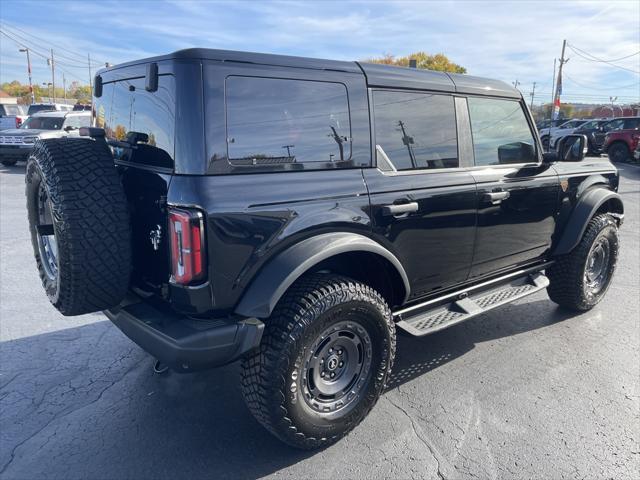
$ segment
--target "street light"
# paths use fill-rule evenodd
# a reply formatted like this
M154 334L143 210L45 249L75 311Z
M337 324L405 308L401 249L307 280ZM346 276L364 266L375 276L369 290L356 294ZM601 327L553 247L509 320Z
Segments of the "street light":
M47 89L49 96L49 102L51 103L52 94L50 88L52 86L52 82L43 82L42 85L47 87Z
M609 97L611 104L612 114L612 118L615 118L615 114L614 103L617 99L619 97L615 96L616 97L611 96Z
M30 59L29 49L27 48L22 48L18 50L20 51L18 52L26 52L28 68L28 72L29 88L31 96L31 104L35 103L35 97L32 82L31 66Z

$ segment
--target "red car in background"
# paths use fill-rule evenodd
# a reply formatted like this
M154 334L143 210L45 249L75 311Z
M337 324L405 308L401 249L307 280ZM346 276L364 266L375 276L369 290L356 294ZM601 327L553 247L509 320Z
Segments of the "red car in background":
M640 140L640 117L626 117L613 120L607 125L614 126L606 134L604 140L603 150L606 151L611 161L616 162L631 160L633 153L636 149Z

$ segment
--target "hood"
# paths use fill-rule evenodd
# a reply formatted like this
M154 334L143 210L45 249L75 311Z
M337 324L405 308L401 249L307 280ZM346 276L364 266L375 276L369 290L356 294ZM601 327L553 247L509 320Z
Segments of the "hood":
M0 135L7 135L24 137L25 136L37 136L43 133L47 132L51 132L50 130L32 129L10 129L6 130L1 130Z

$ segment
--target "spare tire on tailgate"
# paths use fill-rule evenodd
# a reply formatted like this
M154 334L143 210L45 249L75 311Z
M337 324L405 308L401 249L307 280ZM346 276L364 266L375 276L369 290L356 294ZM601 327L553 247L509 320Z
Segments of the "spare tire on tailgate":
M127 201L110 151L105 142L86 139L57 138L37 141L27 163L26 178L26 193L30 232L36 260L43 286L52 304L64 315L71 316L103 310L114 306L122 301L128 288L131 266L131 234Z

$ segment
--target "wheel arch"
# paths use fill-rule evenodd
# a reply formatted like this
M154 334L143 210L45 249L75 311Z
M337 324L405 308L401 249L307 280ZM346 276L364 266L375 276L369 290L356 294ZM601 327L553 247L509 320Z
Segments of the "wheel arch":
M617 193L603 186L594 186L584 192L573 210L565 228L558 242L552 252L553 255L563 255L569 253L577 246L585 231L589 222L593 216L599 213L610 213L614 214L621 219L624 214L624 207L621 196Z
M613 147L617 145L622 145L630 152L631 150L628 144L624 139L620 138L615 140L614 140L606 147L607 153Z
M348 276L367 284L379 291L390 305L404 303L410 294L410 287L407 275L402 265L395 255L386 248L369 238L355 233L337 232L321 234L304 240L280 253L258 272L244 293L235 309L236 314L249 317L265 318L269 316L282 296L293 283L304 274L324 270ZM374 275L380 269L380 275Z

